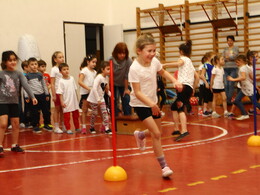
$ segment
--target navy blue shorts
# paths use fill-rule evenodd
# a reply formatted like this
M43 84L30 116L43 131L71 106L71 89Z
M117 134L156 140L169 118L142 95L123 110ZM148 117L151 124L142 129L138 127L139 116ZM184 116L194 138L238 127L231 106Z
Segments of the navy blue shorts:
M0 116L4 115L8 115L10 119L11 118L18 118L19 116L19 108L18 104L0 104Z
M154 118L152 119L157 119L161 118L161 117L160 113L157 117L156 115L152 115L152 109L148 107L134 107L134 109L140 120L142 121L151 116Z

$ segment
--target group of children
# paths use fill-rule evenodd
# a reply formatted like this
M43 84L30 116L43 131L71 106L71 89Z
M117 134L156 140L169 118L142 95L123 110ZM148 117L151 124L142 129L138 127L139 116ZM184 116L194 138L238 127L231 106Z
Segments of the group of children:
M48 89L51 87L53 101L55 106L54 113L54 133L61 133L66 132L69 134L73 133L70 124L70 114L72 113L75 130L86 134L86 115L89 107L91 108L90 127L90 133L97 133L94 127L97 114L98 114L97 108L100 107L103 120L102 126L105 133L111 134L109 127L109 116L105 99L104 94L110 95L108 84L109 83L108 76L110 73L110 67L108 62L101 62L99 73L95 69L97 61L96 56L87 56L83 61L80 68L79 82L81 99L78 102L76 92L77 86L73 77L69 75L69 67L64 61L64 57L62 52L55 52L52 57L52 62L53 66L50 74L51 82L46 85L43 75L37 72L37 61L33 59L28 60L30 72L26 74L26 79L20 72L16 70L17 58L16 54L11 51L3 52L1 65L3 70L0 73L0 87L1 91L0 100L0 154L3 155L3 144L4 133L7 127L9 117L13 127L12 146L11 150L15 152L23 152L23 149L18 145L19 125L19 98L20 94L19 87L22 86L26 92L25 99L27 104L31 101L32 105L37 111L41 110L44 116L44 126L47 130L51 129L49 112L44 111L43 105L49 105L48 103L50 96ZM134 134L137 144L140 150L145 150L146 136L151 135L154 153L162 170L162 177L169 177L173 172L167 163L162 149L161 140L161 111L158 105L157 89L157 74L172 82L172 83L177 92L177 99L171 104L171 109L174 122L174 130L172 134L177 136L176 141L179 141L189 134L187 127L187 119L185 111L191 96L195 93L200 77L204 82L204 106L203 114L206 116L210 114L211 110L208 110L209 103L213 101L212 108L212 116L219 116L216 111L216 97L219 92L223 98L224 115L227 115L227 105L224 103L226 98L223 83L223 71L224 59L220 54L216 55L209 53L205 55L201 73L197 73L190 58L192 49L192 42L188 41L179 46L180 59L176 62L171 64L178 67L178 79L174 78L170 73L165 70L159 60L155 57L156 53L156 44L152 35L148 34L144 34L139 36L136 42L136 50L137 56L130 67L128 76L128 80L132 90L130 94L130 104L139 118L144 124L147 130L141 131L136 130ZM238 78L228 77L228 80L236 81L240 81L241 93L239 92L235 100L234 104L242 109L240 99L245 95L252 97L252 93L251 68L247 67L247 62L243 55L236 57L237 64L240 68ZM35 132L39 132L39 116L36 114L32 123ZM80 129L79 120L79 107L82 108L82 129Z
M238 67L238 76L236 77L227 76L227 81L238 82L237 87L238 91L232 106L230 112L228 112L227 105L227 97L225 91L224 79L225 75L224 70L225 60L223 55L219 54L215 54L212 52L208 52L203 56L202 60L202 64L199 68L200 77L202 82L200 83L199 92L200 90L199 97L200 101L199 102L201 106L203 103L203 109L199 108L199 114L205 117L212 116L212 118L218 118L222 116L216 112L216 107L218 96L220 95L222 100L221 103L223 107L224 111L223 116L233 118L237 120L244 120L249 118L249 114L245 109L242 101L241 101L244 96L248 96L253 103L253 68L252 66L254 57L257 61L258 57L258 53L254 51L248 51L247 55L239 55L234 59ZM234 117L234 111L237 106L241 112L241 115L238 117ZM256 101L256 107L260 109L260 104ZM257 76L255 80L260 80Z

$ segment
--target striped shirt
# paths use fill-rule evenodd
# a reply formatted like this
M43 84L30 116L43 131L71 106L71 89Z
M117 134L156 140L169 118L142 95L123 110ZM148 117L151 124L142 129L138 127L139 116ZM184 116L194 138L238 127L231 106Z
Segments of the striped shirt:
M42 74L38 72L34 73L28 73L26 76L26 77L28 81L28 83L31 88L31 91L32 89L34 95L38 95L45 94L47 96L49 96L49 93L47 88L46 83L44 79ZM26 92L25 93L25 98L28 98L28 96Z

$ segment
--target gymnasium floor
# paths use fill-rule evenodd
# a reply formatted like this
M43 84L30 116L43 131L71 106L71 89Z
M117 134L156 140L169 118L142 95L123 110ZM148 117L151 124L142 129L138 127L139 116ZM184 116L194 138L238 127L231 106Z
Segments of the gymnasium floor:
M0 158L0 195L7 195L78 195L99 195L103 194L110 195L122 194L127 195L151 195L158 194L195 195L199 194L222 195L258 195L260 191L260 147L247 147L248 137L253 134L253 115L248 120L240 121L231 120L223 117L218 119L205 118L195 115L188 117L190 136L179 142L174 142L171 135L172 129L172 123L170 112L165 108L166 115L163 119L163 136L162 141L167 161L175 173L168 179L162 179L161 171L152 151L150 138L147 142L148 149L141 153L137 148L134 137L130 135L117 135L117 164L124 168L128 176L127 181L115 182L104 181L103 176L107 168L113 165L112 144L112 136L99 133L95 135L88 134L84 135L78 134L70 135L64 134L60 135L45 131L41 134L34 134L28 129L22 129L20 135L20 145L27 150L25 154L14 154L6 150L4 158ZM11 138L10 131L7 131L4 145L9 147ZM197 113L195 106L193 110Z

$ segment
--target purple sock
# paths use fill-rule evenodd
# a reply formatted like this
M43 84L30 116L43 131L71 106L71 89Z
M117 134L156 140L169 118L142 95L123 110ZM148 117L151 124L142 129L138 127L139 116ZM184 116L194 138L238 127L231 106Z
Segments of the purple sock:
M145 134L144 131L140 131L138 134L138 138L142 140L145 138Z
M167 166L167 164L164 156L160 156L162 157L157 157L157 159L162 169Z

